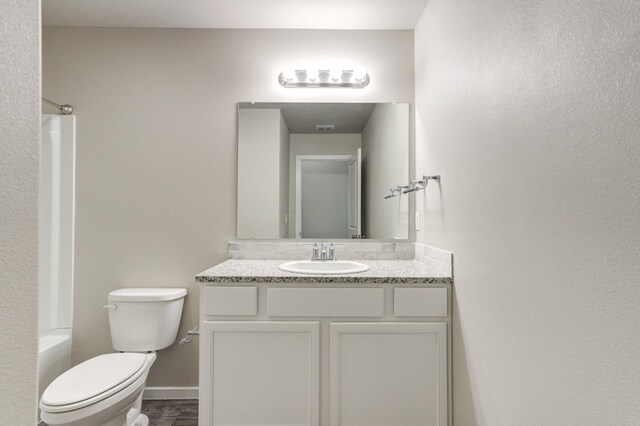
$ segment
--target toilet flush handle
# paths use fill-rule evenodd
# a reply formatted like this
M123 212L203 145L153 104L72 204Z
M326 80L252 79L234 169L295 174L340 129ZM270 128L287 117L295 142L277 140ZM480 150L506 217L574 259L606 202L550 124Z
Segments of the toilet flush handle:
M113 304L109 304L102 307L109 310L117 310L117 305Z

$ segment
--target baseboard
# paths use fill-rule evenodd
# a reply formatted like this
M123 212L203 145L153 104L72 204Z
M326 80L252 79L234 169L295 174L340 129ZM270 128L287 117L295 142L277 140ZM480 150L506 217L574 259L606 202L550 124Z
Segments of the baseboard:
M145 387L143 395L143 399L148 400L180 399L198 399L198 387Z

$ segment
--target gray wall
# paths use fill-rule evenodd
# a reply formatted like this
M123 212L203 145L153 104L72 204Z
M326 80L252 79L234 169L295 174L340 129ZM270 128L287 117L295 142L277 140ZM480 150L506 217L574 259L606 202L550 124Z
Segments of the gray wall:
M237 238L276 239L280 237L280 200L277 196L280 192L282 167L281 160L282 131L281 126L284 122L280 109L239 109L238 141L237 220Z
M180 333L198 323L198 289L192 275L226 259L227 241L235 237L236 195L236 105L237 101L413 102L413 31L214 30L71 28L45 28L43 40L43 85L46 96L75 105L77 116L77 165L76 258L73 361L77 363L111 349L107 317L103 309L108 292L121 286L181 286L190 289ZM364 90L284 90L276 81L282 65L309 61L359 63L367 67L373 81ZM149 386L195 386L197 382L197 343L163 350L150 373Z
M0 0L0 247L0 286L2 293L0 300L0 368L2 376L0 383L0 409L3 424L20 425L32 425L36 423L38 307L38 196L40 120L40 6L38 1L17 2L8 0Z
M367 238L378 239L409 239L409 195L404 194L390 199L383 198L390 194L390 189L395 188L399 185L406 185L413 177L409 177L409 116L410 106L406 104L378 104L373 111L362 133L363 181L363 233Z
M289 174L290 138L290 134L282 113L280 113L280 129L279 160L279 186L278 190L279 194L279 238L288 238L288 220L287 220L289 205Z
M455 256L454 361L454 420L456 425L521 426L531 425L636 426L640 417L640 260L638 248L640 240L640 3L636 1L587 2L576 0L533 2L526 0L451 1L430 0L416 32L416 148L418 173L442 173L442 192L435 184L417 198L417 207L426 216L417 240L452 250Z

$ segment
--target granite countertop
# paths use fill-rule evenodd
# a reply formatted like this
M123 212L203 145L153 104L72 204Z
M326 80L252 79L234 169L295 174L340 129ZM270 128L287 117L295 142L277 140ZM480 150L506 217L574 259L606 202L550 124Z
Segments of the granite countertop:
M207 283L239 283L243 282L250 283L270 282L285 283L383 283L394 284L399 283L452 284L452 278L435 272L428 266L415 260L407 260L361 261L371 267L368 271L354 274L334 275L322 275L300 274L286 272L279 269L278 265L288 262L287 260L242 260L232 259L221 263L196 275L196 282Z

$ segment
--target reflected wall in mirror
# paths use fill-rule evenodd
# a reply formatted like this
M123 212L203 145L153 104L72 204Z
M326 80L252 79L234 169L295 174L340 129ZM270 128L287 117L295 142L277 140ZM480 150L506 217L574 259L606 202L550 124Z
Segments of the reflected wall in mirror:
M409 103L240 103L238 110L238 160L237 239L279 239L283 238L308 239L408 239L409 210L408 195L392 190L409 182Z

